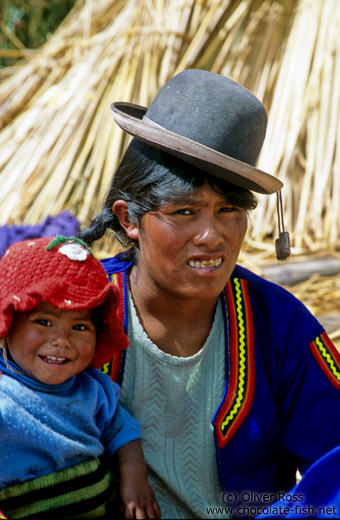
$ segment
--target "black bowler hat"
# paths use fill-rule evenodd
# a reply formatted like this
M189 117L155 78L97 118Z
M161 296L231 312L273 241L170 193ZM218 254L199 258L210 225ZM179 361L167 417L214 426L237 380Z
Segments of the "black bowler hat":
M264 106L250 91L228 78L205 70L189 69L178 74L165 84L154 99L149 109L132 103L116 102L111 105L112 113L117 124L124 130L143 142L167 152L212 174L232 183L256 192L268 194L276 192L283 187L282 182L275 177L254 167L264 140L267 123L267 116Z

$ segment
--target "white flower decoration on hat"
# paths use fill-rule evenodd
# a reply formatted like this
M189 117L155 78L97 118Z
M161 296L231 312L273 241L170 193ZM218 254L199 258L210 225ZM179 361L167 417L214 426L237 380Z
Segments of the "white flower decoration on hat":
M68 242L66 243L60 247L58 251L62 254L66 256L71 260L80 261L80 262L85 261L88 256L89 252L80 244L75 242Z

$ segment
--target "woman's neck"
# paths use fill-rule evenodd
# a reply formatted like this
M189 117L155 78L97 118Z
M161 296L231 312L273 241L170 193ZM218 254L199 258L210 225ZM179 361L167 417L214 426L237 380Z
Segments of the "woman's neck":
M167 292L163 293L160 289L151 288L144 284L142 280L132 274L129 283L132 295L138 316L145 331L149 337L160 349L169 354L179 357L188 357L197 353L203 346L210 332L214 318L216 306L218 298L210 299L191 300L190 298L180 298Z

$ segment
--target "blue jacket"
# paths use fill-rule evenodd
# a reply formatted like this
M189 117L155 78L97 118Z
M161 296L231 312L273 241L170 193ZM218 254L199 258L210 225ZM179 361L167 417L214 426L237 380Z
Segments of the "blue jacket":
M277 498L278 493L287 491L295 485L295 477L297 468L302 473L320 457L340 443L340 356L320 324L299 300L283 288L260 277L240 266L236 266L221 298L226 311L226 357L224 397L212 420L215 434L216 460L225 502L234 507L238 504L262 503L267 504ZM110 279L114 280L122 291L121 317L127 334L126 295L126 272L132 264L124 261L124 253L102 261ZM121 382L124 374L124 353L103 367L103 372L111 372L111 377Z
M340 446L338 446L319 459L310 467L296 486L275 503L261 509L261 514L256 518L329 518L334 518L339 519L340 515L340 491L339 478L340 456Z

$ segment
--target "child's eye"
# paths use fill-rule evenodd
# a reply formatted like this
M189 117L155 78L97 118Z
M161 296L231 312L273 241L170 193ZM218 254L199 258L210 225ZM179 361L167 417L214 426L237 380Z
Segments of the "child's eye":
M83 331L88 330L88 327L86 325L82 324L78 323L80 324L75 324L73 327L73 329L79 331Z
M53 325L52 324L50 320L41 318L39 319L34 320L40 325L44 327L48 327Z
M88 324L86 323L78 323L74 325L73 326L73 330L80 331L96 331L96 326L92 323L89 322Z

